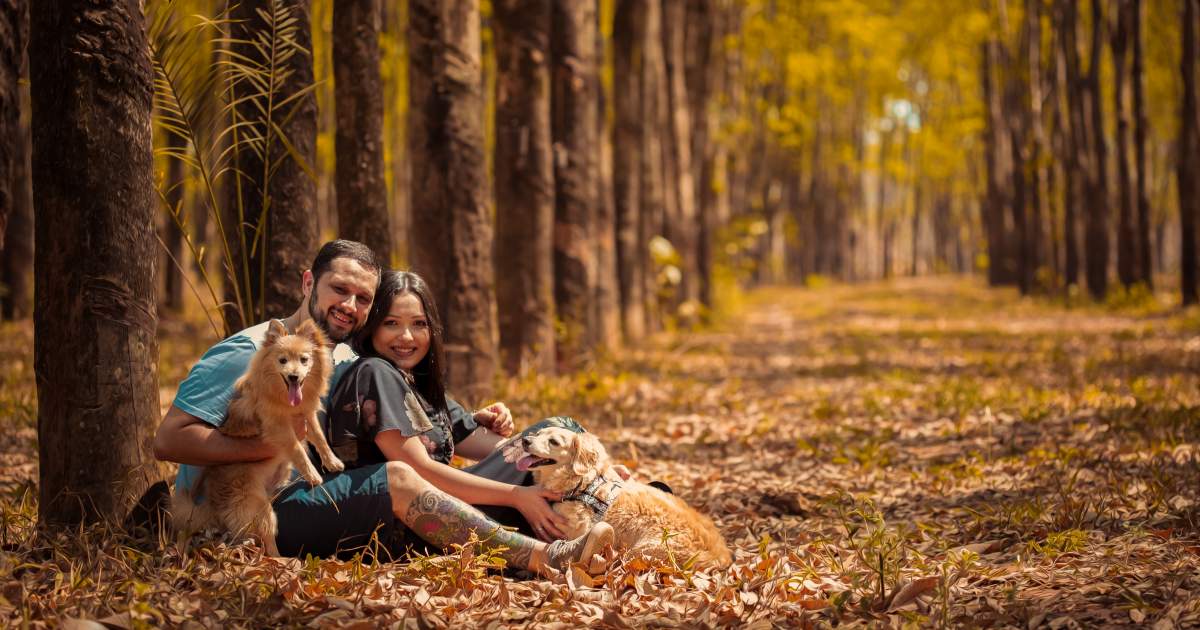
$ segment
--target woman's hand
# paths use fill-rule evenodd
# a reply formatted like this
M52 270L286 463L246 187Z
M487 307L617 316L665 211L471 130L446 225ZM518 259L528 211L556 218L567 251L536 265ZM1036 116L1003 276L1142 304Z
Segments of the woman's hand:
M616 464L611 467L620 476L623 481L628 481L633 477L633 473L629 468L624 465L620 464Z
M512 506L519 510L525 518L529 522L540 539L547 542L565 537L563 531L568 523L566 518L553 511L547 501L561 499L561 495L538 487L524 486L514 487Z
M496 402L474 412L473 416L476 422L502 437L508 437L513 434L514 424L511 412L503 402Z

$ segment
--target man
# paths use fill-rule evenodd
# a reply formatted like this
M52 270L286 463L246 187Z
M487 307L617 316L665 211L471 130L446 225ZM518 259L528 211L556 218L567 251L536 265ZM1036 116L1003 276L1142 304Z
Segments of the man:
M384 552L399 557L408 546L423 542L413 538L414 529L424 541L444 549L469 542L472 531L516 566L542 572L563 568L568 561L584 559L594 567L593 551L611 540L611 528L601 528L573 541L556 541L549 546L504 529L467 504L434 488L410 467L399 461L326 475L322 485L312 488L297 479L278 493L273 505L280 524L276 542L282 555L297 556L307 553L324 556L361 549L376 541ZM259 439L224 436L217 429L224 421L235 384L259 348L270 322L265 322L234 334L211 348L189 372L157 432L154 447L156 459L181 463L175 489L192 488L201 466L265 460L275 455L271 446ZM290 332L309 318L320 326L334 345L330 392L356 357L344 343L367 322L382 268L370 248L354 241L335 240L323 245L310 268L302 274L302 303L283 323ZM297 435L303 437L304 423L296 424ZM397 520L410 527L396 527Z
M264 322L233 335L214 346L202 357L183 382L156 435L154 445L156 458L182 464L176 483L177 489L194 482L197 466L265 460L274 454L262 440L227 437L215 430L223 423L228 405L234 393L233 385L243 373L261 344L269 323ZM302 274L303 300L295 312L282 321L290 332L311 318L336 345L333 351L334 370L330 390L356 357L347 345L342 344L365 323L380 276L380 267L375 255L367 246L352 241L336 240L325 244L318 253L311 268Z

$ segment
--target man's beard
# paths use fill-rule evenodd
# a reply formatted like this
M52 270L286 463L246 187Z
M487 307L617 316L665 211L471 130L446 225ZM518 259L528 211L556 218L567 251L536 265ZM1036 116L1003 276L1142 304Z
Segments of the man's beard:
M337 343L344 341L353 334L353 330L343 333L338 333L330 329L328 321L328 313L319 311L316 305L316 297L315 293L310 297L309 308L309 313L311 318L332 342Z

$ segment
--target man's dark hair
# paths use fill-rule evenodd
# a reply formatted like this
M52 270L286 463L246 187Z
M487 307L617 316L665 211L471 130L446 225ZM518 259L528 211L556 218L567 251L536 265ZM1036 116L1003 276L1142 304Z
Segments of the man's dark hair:
M357 241L338 239L326 243L321 247L313 261L311 269L315 284L320 278L322 274L329 270L333 260L339 258L346 258L356 261L366 269L379 275L382 267L377 256L370 247Z

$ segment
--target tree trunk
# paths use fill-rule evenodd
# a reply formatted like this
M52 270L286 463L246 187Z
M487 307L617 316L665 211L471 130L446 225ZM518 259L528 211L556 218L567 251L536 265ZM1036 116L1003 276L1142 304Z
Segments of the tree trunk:
M40 214L56 220L36 223L35 288L35 370L38 388L38 431L40 474L39 519L44 523L73 523L123 519L146 489L164 476L165 470L152 456L151 443L160 416L157 373L156 262L159 256L152 226L157 202L154 190L151 119L153 77L140 3L135 0L32 2L29 59L32 78L33 184Z
M179 225L188 215L185 208L185 164L182 160L167 156L165 195L170 213L178 213L178 219L169 216L162 217L165 236L163 240L167 250L161 255L162 265L163 293L161 303L163 308L177 312L182 308L183 298L184 278L182 265L183 259L183 232ZM175 151L183 151L186 147L186 140L177 134L166 131L168 145Z
M1147 183L1148 175L1146 149L1149 124L1145 104L1145 79L1143 47L1142 17L1144 10L1142 1L1134 1L1130 10L1130 35L1133 40L1133 53L1131 79L1133 90L1133 102L1136 185L1135 196L1137 211L1137 240L1139 280L1145 284L1147 288L1152 289L1154 270L1152 262L1150 234L1151 217Z
M1133 186L1129 158L1130 120L1127 71L1128 63L1128 11L1131 5L1125 0L1118 0L1113 21L1114 28L1111 34L1111 48L1114 72L1114 110L1116 114L1116 160L1119 200L1119 214L1117 234L1117 261L1118 277L1124 288L1129 288L1137 279L1137 260L1135 236Z
M1101 59L1104 36L1104 19L1101 7L1101 0L1092 0L1092 31L1088 86L1090 109L1089 131L1092 135L1092 163L1090 171L1090 188L1088 198L1088 210L1085 217L1086 251L1086 278L1089 292L1095 300L1103 300L1107 292L1107 273L1109 256L1108 196L1107 187L1107 154L1100 84Z
M1010 161L1009 177L1010 181L1009 209L1013 228L1008 239L1010 247L1008 254L1011 262L1009 269L1015 274L1013 278L1022 294L1028 294L1032 288L1033 270L1036 264L1029 231L1028 203L1032 186L1029 180L1027 136L1031 117L1027 95L1028 81L1015 61L1010 62L1010 56L1003 42L998 42L996 48L997 67L1006 70L1004 84L1004 111L1006 115ZM999 29L1001 33L1008 32L1007 0L998 0ZM1028 39L1028 29L1021 36ZM1026 45L1026 55L1029 49Z
M673 157L670 147L672 126L669 105L668 81L664 56L661 0L645 0L643 58L641 77L641 115L643 120L641 144L641 183L639 244L644 253L655 236L664 236L666 222L677 215L677 197L672 194L668 174L674 172ZM663 312L666 306L658 280L659 262L652 259L650 254L642 253L647 259L642 280L650 307L645 312L647 329L654 331L661 328Z
M335 144L336 158L335 181L339 237L358 241L370 246L386 265L393 257L392 234L384 173L383 124L383 88L380 75L380 54L379 47L380 17L379 0L339 0L333 4L333 62L335 107L337 118Z
M559 363L569 367L577 365L587 347L599 339L599 332L591 316L591 301L596 289L596 253L600 236L595 216L600 210L598 118L600 88L597 59L597 4L594 0L568 3L553 2L550 46L553 63L552 119L555 207L553 260L555 308L562 326L558 349Z
M28 37L29 3L25 0L0 0L0 288L0 319L11 320L29 316L32 312L33 212L31 181L29 167L30 153L28 88L19 84L19 78L27 73L27 57L25 53Z
M1027 243L1028 260L1026 264L1026 286L1031 290L1036 288L1038 270L1043 265L1045 257L1044 217L1047 213L1047 195L1043 188L1048 179L1043 156L1046 152L1046 138L1043 126L1042 93L1043 82L1041 71L1042 58L1041 49L1042 32L1041 25L1041 0L1026 0L1026 25L1028 37L1026 49L1028 100L1026 129L1028 134L1027 141L1026 169L1029 177L1028 186L1028 212L1024 239Z
M610 97L606 95L602 75L611 70L610 60L606 59L604 31L600 26L602 18L600 10L594 10L595 22L591 28L594 38L596 68L592 75L597 102L595 123L598 147L597 194L593 228L596 247L595 252L596 277L594 286L593 309L594 343L601 348L614 348L621 342L621 300L618 279L616 245L616 217L614 203L614 160L612 131L608 122Z
M495 295L493 285L492 235L484 136L479 3L475 0L413 0L409 5L409 101L408 154L412 171L410 249L413 269L429 281L444 320L448 387L468 400L477 399L490 391L496 363Z
M986 234L988 258L988 278L990 286L998 286L1011 283L1013 278L1009 270L1009 242L1004 214L1011 196L1009 175L1011 154L1007 149L1009 136L1005 132L1005 115L999 77L1000 69L998 43L993 39L983 44L983 78L982 83L986 116L985 141L985 159L987 174L987 189L984 207L984 223Z
M237 153L238 183L228 182L225 188L227 211L242 213L241 233L227 234L227 241L237 250L232 254L241 297L251 315L239 323L245 327L265 318L287 316L302 299L300 276L309 265L316 246L317 225L316 184L285 144L289 144L306 165L314 164L317 127L316 99L311 91L272 113L272 117L287 143L267 127L263 112L268 98L242 100L235 110L237 121L251 121L261 136L272 138L262 155L246 149ZM234 40L252 40L270 27L259 12L269 13L272 4L266 0L247 0L230 7L231 35ZM295 52L283 65L289 73L275 100L286 99L313 85L312 58L306 53ZM296 20L295 43L306 51L312 50L308 3L304 0L283 0L284 18ZM266 55L269 49L234 43L231 52L267 66L272 62ZM235 85L234 97L244 99L259 89L246 81ZM236 230L236 222L226 222L226 229ZM258 235L260 222L266 226ZM236 320L231 327L237 331Z
M645 16L649 0L616 0L613 31L614 49L614 95L615 121L613 147L613 181L616 228L616 253L622 330L627 341L636 341L645 335L645 316L646 289L644 281L646 259L640 234L642 204L641 199L642 178L645 173L641 165L643 128L641 78L644 63L645 33Z
M1183 21L1181 29L1181 71L1183 82L1183 97L1177 166L1181 237L1180 261L1183 305L1196 304L1198 299L1197 272L1197 245L1196 238L1197 216L1200 212L1200 201L1196 175L1200 164L1200 109L1197 92L1196 77L1196 61L1200 54L1200 47L1197 40L1197 24L1199 0L1184 0Z
M1088 186L1090 163L1088 147L1090 140L1087 134L1085 107L1086 88L1081 77L1077 39L1078 17L1074 0L1060 0L1058 4L1060 71L1067 122L1064 141L1065 152L1064 185L1064 284L1068 287L1079 284L1080 261L1079 256L1078 225Z
M0 252L4 249L6 228L16 202L18 182L13 178L22 147L20 122L21 113L20 80L25 52L28 23L27 5L25 0L0 0Z
M685 50L687 13L686 0L662 0L662 40L665 65L665 85L667 120L664 149L670 158L667 162L668 170L664 171L666 193L673 196L675 214L667 219L664 226L667 238L674 246L679 256L681 283L675 294L675 305L699 302L699 270L696 248L697 219L695 181L692 164L692 126L686 82ZM676 307L674 315L682 315Z
M497 68L496 91L495 193L496 203L496 282L501 360L509 374L519 374L531 369L543 374L555 373L554 247L555 237L554 165L551 160L549 37L551 0L497 0L494 5Z
M711 95L722 93L724 50L714 55L714 42L721 41L724 36L720 14L727 9L715 6L713 0L687 0L685 49L686 76L692 133L692 172L694 180L696 215L695 245L697 282L697 298L702 306L712 308L712 253L713 225L712 216L716 200L713 178L715 154L713 141L717 131L717 118L712 111Z

